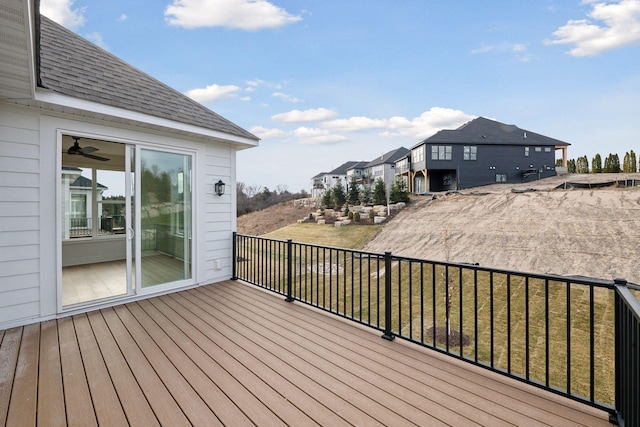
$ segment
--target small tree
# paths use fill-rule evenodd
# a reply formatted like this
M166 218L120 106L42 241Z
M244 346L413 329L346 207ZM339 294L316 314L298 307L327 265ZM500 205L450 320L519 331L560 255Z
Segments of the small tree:
M568 173L576 173L576 161L573 159L571 159L567 161Z
M377 205L382 205L386 204L386 193L385 184L382 178L378 178L375 183L373 194L373 203Z
M390 197L391 201L396 203L399 202L409 202L409 193L407 187L406 182L403 177L399 177L399 178L395 180L391 188Z
M322 200L322 206L325 208L330 209L334 207L334 205L332 195L332 191L333 190L329 189L323 193Z
M368 186L364 186L361 193L361 202L365 204L370 204L372 199L372 192L370 187Z
M585 155L586 156L579 157L576 161L576 173L584 174L589 173L589 168L587 156Z
M346 202L346 196L343 185L342 185L341 181L338 181L332 190L333 195L332 193L334 204L336 209L340 209Z
M562 159L556 159L555 161L555 165L556 167L560 167L564 166L562 164Z
M633 173L637 172L637 167L636 156L633 150L630 150L632 151L626 153L624 157L622 171L628 173Z
M604 164L603 171L605 173L618 173L621 171L619 158L617 154L608 154L610 155L605 158Z
M602 173L602 160L600 155L599 153L594 156L594 157L592 161L592 173Z
M354 205L356 205L360 203L360 193L356 179L357 178L353 175L349 184L348 195L348 200L349 204Z

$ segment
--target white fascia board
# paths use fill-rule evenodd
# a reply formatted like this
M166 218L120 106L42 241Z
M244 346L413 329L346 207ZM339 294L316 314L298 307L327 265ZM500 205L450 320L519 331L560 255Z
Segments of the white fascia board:
M109 106L90 101L79 99L40 89L35 92L35 100L38 102L53 105L65 110L70 109L81 111L97 117L108 116L141 123L151 126L161 127L183 132L194 134L202 137L213 138L235 144L247 146L258 146L258 141L248 138L223 132L183 123L116 107Z

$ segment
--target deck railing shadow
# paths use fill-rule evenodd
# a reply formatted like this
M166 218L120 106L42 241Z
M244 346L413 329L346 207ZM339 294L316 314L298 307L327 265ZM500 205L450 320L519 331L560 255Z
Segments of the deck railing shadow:
M607 280L528 273L488 268L475 265L430 261L393 255L389 252L383 254L234 234L233 277L283 295L289 301L298 301L379 330L385 339L401 338L609 412L612 424L635 425L639 423L640 380L639 373L640 304L632 292L639 292L640 288L621 279Z

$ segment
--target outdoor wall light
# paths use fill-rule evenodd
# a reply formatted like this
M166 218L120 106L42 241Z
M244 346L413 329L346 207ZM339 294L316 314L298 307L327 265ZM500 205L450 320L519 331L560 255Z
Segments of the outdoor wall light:
M220 180L214 184L214 191L218 196L222 196L225 192L225 183L221 180Z

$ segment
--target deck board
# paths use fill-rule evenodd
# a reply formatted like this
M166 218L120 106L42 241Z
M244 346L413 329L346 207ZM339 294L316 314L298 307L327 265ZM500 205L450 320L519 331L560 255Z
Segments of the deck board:
M37 425L60 426L66 425L66 416L64 400L64 392L62 384L62 369L61 365L57 325L56 321L46 321L41 324L40 343L38 386L37 387L38 391L37 402L38 406L37 411L38 416Z
M14 328L4 332L0 348L0 425L5 425L6 423L13 386L17 361L20 347L20 343L22 339L22 332L24 328Z
M369 330L362 330L354 332L351 324L345 324L344 329L316 327L313 323L308 323L307 329L301 329L301 337L313 340L323 336L330 341L322 344L334 354L356 355L360 360L352 358L351 362L364 365L364 374L375 372L376 367L384 366L383 372L387 372L387 378L392 384L402 379L398 392L406 389L434 396L432 392L449 394L443 398L439 398L437 403L441 404L452 398L459 400L461 405L471 405L476 409L464 411L475 414L474 421L497 423L492 417L500 417L511 423L517 423L531 414L532 422L552 423L556 419L556 415L562 415L564 408L556 403L546 392L536 389L525 391L495 381L487 382L485 375L487 371L432 352L432 356L440 356L445 359L435 367L430 364L415 363L415 355L403 356L401 351L395 351L392 359L385 353L380 352L380 347L398 347L384 340L371 343ZM261 313L271 312L278 317L283 312L264 304L260 296L247 291L245 296L241 298L240 307L254 307L254 311ZM301 311L292 324L295 328L309 318L308 307L297 305L296 310ZM592 415L571 413L577 418L577 425L588 425L594 421ZM224 289L211 287L206 291L220 293L226 299L240 296L240 292L231 293ZM363 347L368 349L371 360L365 363L357 354ZM543 394L547 398L531 401L531 392ZM584 406L566 399L560 399L571 408ZM464 377L459 375L457 365L463 366ZM504 378L504 381L518 384L515 380ZM268 323L277 324L276 320L269 318ZM487 387L491 387L492 393L487 394ZM316 313L321 319L325 313ZM566 424L571 425L572 421L567 419ZM487 400L492 403L488 407ZM437 357L433 360L440 362Z
M609 426L607 413L399 339L390 342L380 338L380 333L299 303L286 303L282 297L239 282L229 281L42 323L0 331L0 425L15 426L46 425L316 425L564 425Z
M97 421L85 372L74 326L72 318L63 318L58 321L58 328L63 385L65 394L67 422L71 425L81 425L88 426L97 425Z
M96 416L99 425L122 426L127 425L127 419L121 405L116 391L99 348L87 315L77 315L72 318L74 324L79 347L81 352L90 392L93 397L93 403Z
M21 397L18 399L11 399L7 419L7 425L35 425L36 421L38 364L40 329L39 324L24 326L24 328L19 353L15 370L15 374L12 393Z

